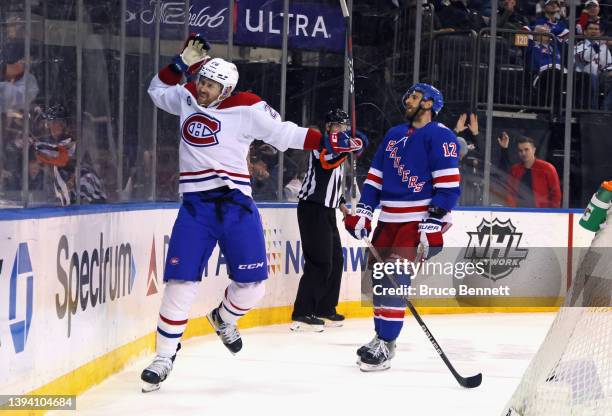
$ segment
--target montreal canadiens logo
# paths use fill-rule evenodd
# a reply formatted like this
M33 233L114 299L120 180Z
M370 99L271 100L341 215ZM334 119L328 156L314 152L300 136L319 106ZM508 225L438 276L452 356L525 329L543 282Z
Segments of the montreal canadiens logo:
M184 122L182 126L182 137L189 145L201 147L219 144L216 135L220 130L221 124L219 120L202 113L196 113L189 116Z

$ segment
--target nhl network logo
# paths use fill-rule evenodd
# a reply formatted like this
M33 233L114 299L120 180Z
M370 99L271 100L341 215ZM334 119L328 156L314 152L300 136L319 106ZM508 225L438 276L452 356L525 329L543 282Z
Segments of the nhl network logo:
M487 277L494 281L501 279L507 276L516 268L520 267L520 262L527 257L528 250L519 247L523 233L516 232L516 228L509 219L503 222L496 218L491 223L483 218L476 231L467 233L470 237L464 258L475 262L477 261L483 263L485 267L484 277Z

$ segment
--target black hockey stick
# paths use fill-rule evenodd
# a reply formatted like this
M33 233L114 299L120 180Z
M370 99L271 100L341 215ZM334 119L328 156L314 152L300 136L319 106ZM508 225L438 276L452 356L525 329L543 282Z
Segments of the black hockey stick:
M463 377L457 372L436 340L422 319L409 299L405 298L408 307L414 317L434 347L434 348L446 365L459 384L463 387L468 388L474 388L479 386L482 381L482 375L481 373L468 377ZM383 263L384 261L375 247L373 246L368 237L363 237L364 240L377 261ZM392 276L388 274L386 275L397 290L400 287Z
M356 120L355 97L353 59L352 28L352 22L347 5L346 0L340 0L340 4L345 23L346 49L346 57L348 70L349 84L349 111L351 122L351 139L355 142L356 134ZM351 205L351 213L354 215L356 211L357 188L356 171L356 159L353 151L350 153L351 179L350 195Z

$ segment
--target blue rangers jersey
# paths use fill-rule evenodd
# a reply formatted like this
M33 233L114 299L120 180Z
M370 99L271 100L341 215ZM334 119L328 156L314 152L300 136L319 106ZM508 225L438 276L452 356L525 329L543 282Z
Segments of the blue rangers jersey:
M569 33L569 28L567 20L558 20L554 21L550 20L545 16L543 16L536 19L529 28L533 31L535 27L540 25L547 26L550 30L550 32L559 38L565 38Z
M386 134L375 155L362 190L360 203L372 209L381 204L380 222L402 222L419 221L427 217L427 210L430 205L442 208L450 212L455 206L460 195L460 176L458 166L459 145L455 134L443 124L433 121L418 129L413 128L407 123L392 127ZM450 217L448 213L442 221L450 222Z

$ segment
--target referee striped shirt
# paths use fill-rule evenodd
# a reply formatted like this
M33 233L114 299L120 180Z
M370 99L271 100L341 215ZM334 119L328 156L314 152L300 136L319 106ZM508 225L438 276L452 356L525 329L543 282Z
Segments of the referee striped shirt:
M308 169L303 182L302 187L298 195L298 199L318 203L330 208L338 208L341 202L344 202L342 181L344 170L344 163L334 169L327 169L323 168L319 159L320 155L319 151L315 150L311 152L309 160ZM336 162L343 156L337 157L333 157L333 155L326 155L324 159L330 163Z

